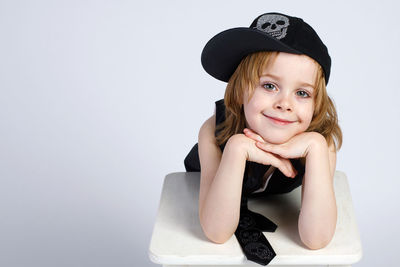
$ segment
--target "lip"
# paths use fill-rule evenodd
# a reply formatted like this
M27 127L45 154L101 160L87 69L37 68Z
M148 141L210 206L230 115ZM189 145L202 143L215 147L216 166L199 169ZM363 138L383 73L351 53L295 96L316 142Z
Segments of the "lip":
M263 114L263 115L269 119L274 123L280 125L287 125L295 122L296 121L291 121L275 117L270 116Z

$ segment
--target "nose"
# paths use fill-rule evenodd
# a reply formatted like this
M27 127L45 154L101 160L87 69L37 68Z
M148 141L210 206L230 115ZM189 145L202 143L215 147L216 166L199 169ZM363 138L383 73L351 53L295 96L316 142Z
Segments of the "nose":
M276 100L274 107L274 108L279 110L282 111L292 111L292 104L288 95L284 94L281 94Z

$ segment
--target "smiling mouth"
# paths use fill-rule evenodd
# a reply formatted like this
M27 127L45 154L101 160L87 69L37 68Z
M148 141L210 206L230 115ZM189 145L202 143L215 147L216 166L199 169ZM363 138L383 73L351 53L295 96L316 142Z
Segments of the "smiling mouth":
M296 122L294 121L290 121L274 117L268 116L264 114L262 114L273 122L273 123L281 125L286 125Z

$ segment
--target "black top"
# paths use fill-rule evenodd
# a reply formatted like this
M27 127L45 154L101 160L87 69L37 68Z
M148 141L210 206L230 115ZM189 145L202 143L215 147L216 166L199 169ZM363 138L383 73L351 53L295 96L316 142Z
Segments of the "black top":
M278 169L276 168L269 181L265 191L255 193L251 193L257 190L262 186L264 173L269 169L270 165L265 165L249 161L246 162L243 185L242 190L242 194L249 197L259 197L271 194L279 194L291 192L294 189L301 185L305 170L303 165L299 159L290 159L293 166L297 171L297 175L293 178L287 177ZM200 165L198 151L198 144L195 144L194 146L186 157L184 161L185 168L187 172L200 171ZM216 106L216 126L223 122L225 119L225 109L224 100L222 99L215 102ZM220 145L221 151L224 151L225 144Z

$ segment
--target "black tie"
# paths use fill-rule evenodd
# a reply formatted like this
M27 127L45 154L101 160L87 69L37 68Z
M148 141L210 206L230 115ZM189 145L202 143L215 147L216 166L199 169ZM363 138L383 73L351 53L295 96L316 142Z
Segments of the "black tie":
M256 189L259 185L259 179L252 175L248 175L247 169L243 186L242 194L241 198L240 217L238 226L235 232L235 235L242 249L248 260L253 261L262 265L266 265L277 255L263 233L263 231L272 232L276 231L277 225L267 218L248 209L248 204L247 206L249 192L254 191L254 185Z

